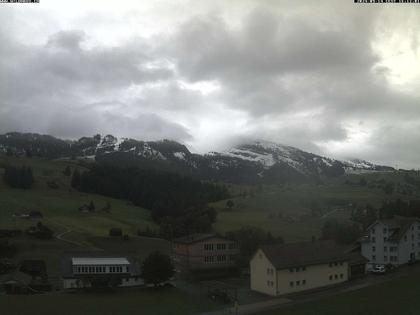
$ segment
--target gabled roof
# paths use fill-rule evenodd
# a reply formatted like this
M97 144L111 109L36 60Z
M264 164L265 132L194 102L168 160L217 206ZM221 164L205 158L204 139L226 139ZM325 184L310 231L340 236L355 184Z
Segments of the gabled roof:
M174 243L185 244L191 244L203 241L208 239L215 238L226 239L224 238L214 234L209 234L195 233L197 234L192 234L182 237L174 239Z
M106 261L115 263L117 258L119 260L121 259L128 262L129 272L132 276L140 275L141 269L139 264L136 258L135 252L116 252L94 251L72 251L68 252L63 252L61 259L61 276L64 278L73 278L73 261L82 262L89 262L98 261L96 262L102 261L101 264Z
M126 257L73 257L72 260L72 264L75 265L128 265L130 264Z
M307 242L274 245L267 245L260 248L264 253L276 269L284 269L290 267L312 265L319 264L342 261L348 261L349 257L344 252L342 247L336 245L334 241L327 240L323 241Z
M388 237L388 241L398 241L402 239L402 238L413 223L418 222L420 222L420 219L415 217L409 217L395 216L392 218L380 219L368 227L368 230L372 228L374 226L379 223L381 223L388 227L388 229L392 230L392 234Z

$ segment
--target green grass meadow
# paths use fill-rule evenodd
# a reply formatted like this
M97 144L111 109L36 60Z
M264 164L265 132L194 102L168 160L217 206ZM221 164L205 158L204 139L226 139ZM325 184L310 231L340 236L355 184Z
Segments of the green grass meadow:
M355 291L341 294L320 299L316 301L299 304L289 307L285 306L280 309L258 313L258 315L334 315L338 314L345 315L380 315L415 315L420 314L420 272L418 269L410 275L402 277L398 279L375 285Z
M56 294L33 296L26 296L0 295L0 311L2 315L31 315L35 314L46 315L72 315L76 314L81 315L132 315L136 314L161 315L182 315L195 314L200 312L209 311L221 307L206 297L199 298L189 295L182 291L175 288L165 288L157 290L152 289L122 289L107 293L88 293L90 292L67 294Z

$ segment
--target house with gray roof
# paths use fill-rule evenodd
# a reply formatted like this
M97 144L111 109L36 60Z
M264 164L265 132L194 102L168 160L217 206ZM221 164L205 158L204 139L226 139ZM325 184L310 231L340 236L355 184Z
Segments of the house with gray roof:
M250 269L251 277L250 281L252 290L274 296L282 295L336 285L348 281L352 273L352 266L362 266L362 273L364 270L365 259L356 253L350 253L343 246L339 246L333 241L327 240L319 241L261 246L253 256L250 262Z
M361 240L361 253L369 261L368 268L369 269L376 265L392 265L397 266L413 262L420 259L420 222L419 218L395 216L393 218L385 219L380 219L376 221L367 228L365 235Z

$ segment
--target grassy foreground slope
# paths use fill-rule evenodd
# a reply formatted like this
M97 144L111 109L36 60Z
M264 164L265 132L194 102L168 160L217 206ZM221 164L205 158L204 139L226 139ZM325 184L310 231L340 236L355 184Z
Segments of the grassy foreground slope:
M412 274L387 282L355 291L321 299L317 301L305 303L270 311L258 313L258 315L333 315L337 314L346 315L372 315L376 314L385 315L393 315L397 314L412 315L419 314L420 306L420 272L417 268Z
M72 315L76 314L83 315L129 315L133 314L164 315L186 315L198 313L214 309L219 306L206 297L198 298L195 296L191 296L182 291L172 288L167 288L162 290L147 289L141 290L119 290L109 293L103 293L99 294L92 293L58 294L35 296L11 296L6 295L0 296L0 300L1 314L8 315L31 315L35 314L50 315Z

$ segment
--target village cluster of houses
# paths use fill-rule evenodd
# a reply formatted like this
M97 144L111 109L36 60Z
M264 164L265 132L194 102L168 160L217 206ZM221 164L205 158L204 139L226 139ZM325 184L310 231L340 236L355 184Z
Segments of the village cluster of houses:
M377 221L367 228L365 236L359 240L356 246L339 246L334 241L324 240L285 244L261 246L250 259L249 269L251 290L273 296L282 295L337 285L362 276L377 265L387 265L396 267L416 261L420 258L420 220L416 218L396 217ZM237 242L212 234L195 234L173 240L173 261L178 275L198 274L205 275L209 278L226 275L235 269L237 259L240 253ZM64 289L86 288L93 285L95 281L111 277L118 279L118 286L139 286L144 285L139 266L133 258L124 255L114 256L84 253L65 255L62 260L62 280Z

